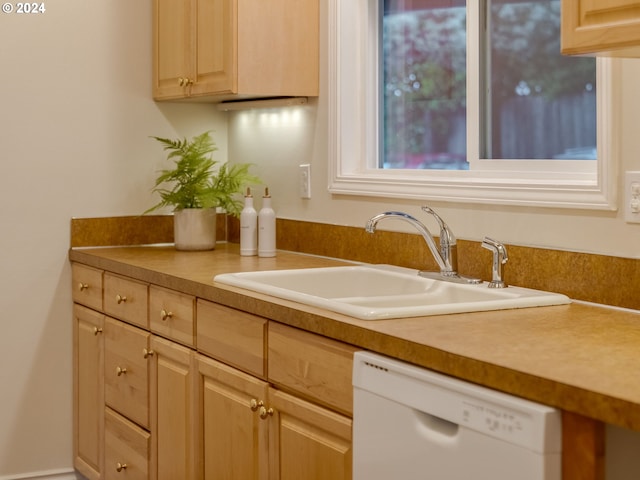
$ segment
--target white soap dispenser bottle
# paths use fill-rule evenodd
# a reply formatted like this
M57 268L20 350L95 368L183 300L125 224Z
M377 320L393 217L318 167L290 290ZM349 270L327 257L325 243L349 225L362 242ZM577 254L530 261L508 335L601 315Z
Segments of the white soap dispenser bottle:
M274 211L271 206L271 199L268 188L266 188L261 210L258 215L258 255L261 257L274 257L276 254L276 216Z
M253 198L251 194L250 188L247 188L244 207L240 216L240 256L255 256L257 253L258 234L257 225L257 213L253 204Z

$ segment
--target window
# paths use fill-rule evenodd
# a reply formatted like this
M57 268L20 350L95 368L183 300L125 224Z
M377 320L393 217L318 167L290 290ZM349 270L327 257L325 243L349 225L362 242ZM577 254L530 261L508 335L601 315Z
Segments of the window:
M409 2L401 0L381 0L380 25L379 29L381 73L379 85L381 106L379 123L380 135L379 168L400 169L468 169L466 146L466 8L464 0Z
M474 0L465 5L464 0L331 0L330 21L334 30L330 35L330 148L335 157L331 164L330 191L334 193L456 201L583 208L614 209L615 161L611 108L614 102L611 61L585 58L563 58L552 53L559 50L559 0ZM537 33L538 44L532 45L531 32ZM584 113L597 110L597 120ZM571 66L557 66L568 60Z

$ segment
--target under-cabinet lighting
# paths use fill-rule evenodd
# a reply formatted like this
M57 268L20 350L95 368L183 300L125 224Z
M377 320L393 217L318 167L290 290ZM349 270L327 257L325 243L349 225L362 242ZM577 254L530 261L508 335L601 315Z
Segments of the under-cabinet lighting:
M253 109L266 108L274 108L290 106L303 105L307 103L308 99L307 97L285 97L281 98L277 98L254 100L244 100L225 102L219 103L217 106L218 110L225 111L232 111Z

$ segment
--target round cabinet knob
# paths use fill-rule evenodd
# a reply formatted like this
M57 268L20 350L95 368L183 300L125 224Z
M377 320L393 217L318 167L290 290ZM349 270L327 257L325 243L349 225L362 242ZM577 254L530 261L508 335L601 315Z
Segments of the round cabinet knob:
M165 309L161 310L161 317L162 321L165 321L172 318L173 317L173 313L171 311L163 310Z
M122 463L118 462L117 464L116 462L116 470L117 472L121 472L127 468L127 464L126 463Z
M259 410L259 415L261 419L265 419L268 417L273 415L274 413L273 407L268 409L266 407L262 406L261 406Z
M264 404L264 402L260 400L259 402L257 399L251 399L250 404L250 409L253 411L257 411L260 406L261 408Z
M126 296L122 296L118 294L116 297L117 304L125 303L127 301L127 297Z
M98 327L94 327L94 335L98 336L97 335L103 332L103 329Z
M83 291L89 288L89 285L81 282L78 286L80 291Z
M150 349L143 348L143 358L147 358L154 355L154 351Z
M127 373L127 369L126 367L122 368L119 366L117 367L116 368L116 372L117 376L120 376Z

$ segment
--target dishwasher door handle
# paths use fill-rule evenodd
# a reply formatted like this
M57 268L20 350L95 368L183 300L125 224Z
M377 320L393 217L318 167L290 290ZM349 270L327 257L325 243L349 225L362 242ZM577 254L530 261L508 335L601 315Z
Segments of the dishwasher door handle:
M414 409L414 414L418 421L418 431L423 435L434 441L445 442L451 442L455 440L459 432L459 425L455 423L434 415Z

